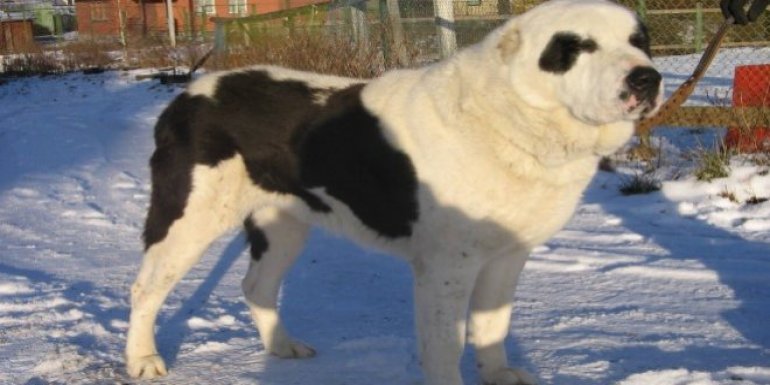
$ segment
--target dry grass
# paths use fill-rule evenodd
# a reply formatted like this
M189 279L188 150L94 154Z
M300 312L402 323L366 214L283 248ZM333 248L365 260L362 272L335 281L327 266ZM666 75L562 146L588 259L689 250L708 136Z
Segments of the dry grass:
M60 65L55 56L45 51L39 44L32 44L22 49L20 53L8 54L2 56L2 62L0 66L3 68L3 74L7 76L26 76L42 74L50 74L60 72Z
M181 41L176 47L172 47L164 39L157 37L148 37L144 39L137 39L131 40L125 49L125 62L128 67L149 68L184 67L190 68L210 49L211 45L193 41Z
M366 44L351 42L348 38L331 34L317 33L306 31L298 31L289 36L272 35L264 37L247 45L245 44L236 45L226 52L216 54L205 67L217 70L235 68L256 64L275 64L301 70L359 78L370 78L380 74L387 68L378 45L372 43Z
M736 203L740 203L736 196L734 192L726 188L724 190L717 194L717 196L727 199L731 202Z
M661 181L654 175L650 173L644 173L642 174L637 174L623 179L619 187L619 191L624 195L632 195L647 194L661 190L662 185Z
M258 64L271 64L320 73L360 78L375 77L390 68L401 66L403 61L411 63L417 55L417 49L406 47L393 47L392 42L386 45L391 52L384 54L382 40L391 36L385 31L371 31L372 38L366 43L355 43L345 34L337 34L328 29L297 28L291 33L281 29L265 32L255 36L228 35L228 46L208 59L203 68L219 70L243 67ZM194 66L214 45L197 41L180 41L177 47L170 47L163 37L130 38L124 46L114 41L101 41L97 39L84 39L80 41L57 44L44 47L36 44L25 49L23 53L2 57L6 75L16 76L67 72L95 68L111 69L116 68L179 68L183 71Z
M729 165L733 152L725 147L723 143L711 149L702 148L694 153L699 167L695 170L695 175L698 180L710 182L714 179L723 178L729 176L730 170Z
M760 197L753 196L748 199L747 199L745 203L750 205L754 205L761 204L770 200L770 198Z
M115 55L110 52L118 52L119 46L113 43L89 39L78 40L61 45L61 58L60 63L64 70L72 70L94 68L110 68L119 62L115 59Z
M38 44L32 44L24 48L21 53L7 54L2 57L3 76L23 76L51 74L95 68L109 68L115 66L118 62L114 53L118 47L114 44L92 40L82 40L78 41L45 46Z

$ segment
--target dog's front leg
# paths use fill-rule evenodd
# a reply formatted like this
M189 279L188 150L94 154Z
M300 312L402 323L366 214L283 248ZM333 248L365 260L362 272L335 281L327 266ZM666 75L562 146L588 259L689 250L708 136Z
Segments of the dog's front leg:
M478 276L471 301L470 324L470 341L475 346L478 365L484 385L533 385L537 383L535 379L523 369L509 368L504 343L505 339L509 333L513 296L519 277L527 258L527 250L511 255L500 256L487 262Z
M415 288L416 324L420 357L426 385L463 385L459 369L459 364L465 342L467 313L475 279L480 267L470 263L448 265L453 262L437 257L437 263L426 262L422 259L413 265L415 276Z

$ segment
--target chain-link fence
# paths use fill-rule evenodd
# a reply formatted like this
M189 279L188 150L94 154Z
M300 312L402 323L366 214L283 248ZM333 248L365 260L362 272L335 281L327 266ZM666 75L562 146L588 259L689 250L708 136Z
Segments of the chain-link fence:
M353 3L330 3L315 20L327 28L344 26L351 37L381 45L383 54L391 59L396 56L400 65L432 61L448 55L457 48L479 41L488 32L509 18L537 5L539 0L510 1L506 0L433 1L427 0L378 0ZM767 107L770 103L770 16L766 13L755 22L745 26L732 26L723 41L722 46L709 69L684 105L662 123L669 126L692 127L732 126L741 128L770 127L770 112ZM663 72L666 82L666 93L670 94L692 74L708 44L724 21L717 0L706 3L696 0L620 0L623 4L635 10L647 25L652 39L652 50L656 64ZM248 29L241 27L228 29L227 36L242 34Z
M270 40L276 45L295 46L300 33L309 41L319 41L325 37L355 42L356 48L369 50L366 58L382 68L415 65L436 60L461 47L477 42L488 32L509 18L537 5L541 0L248 0L212 0L172 1L170 7L172 16L169 23L168 3L160 0L79 0L75 6L59 7L37 2L11 8L7 3L0 3L0 24L3 24L0 51L13 51L13 29L5 25L12 19L33 19L34 36L56 40L79 39L108 39L127 47L148 39L168 45L170 35L181 44L213 45L225 54ZM684 107L663 123L680 126L734 126L739 119L745 125L770 124L766 106L770 96L770 16L766 13L757 21L746 26L732 26L714 62ZM717 0L619 0L625 5L635 10L649 27L655 61L664 74L668 95L692 73L704 49L723 21Z
M766 13L755 22L745 26L733 26L728 29L720 49L708 70L682 108L665 120L662 124L685 127L720 127L731 126L740 129L770 126L770 114L767 108L770 103L770 18ZM654 61L665 76L667 94L671 93L692 74L705 48L717 32L724 20L717 1L703 2L695 0L621 0L626 5L635 9L648 26L652 37Z

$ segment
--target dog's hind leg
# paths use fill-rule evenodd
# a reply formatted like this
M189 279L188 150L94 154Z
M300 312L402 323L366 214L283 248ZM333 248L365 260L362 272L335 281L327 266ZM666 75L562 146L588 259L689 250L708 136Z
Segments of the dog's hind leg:
M513 369L508 367L504 341L509 332L513 295L520 274L526 260L526 254L522 253L518 255L507 255L496 258L487 262L477 278L471 302L469 329L470 342L475 346L478 365L484 385L533 385L537 383L530 374L521 369Z
M245 173L242 162L238 159L223 162L215 167L197 165L192 172L192 190L183 202L181 216L168 224L162 237L157 237L153 243L148 242L141 268L136 280L131 289L131 307L130 322L125 349L127 372L132 377L153 378L166 374L165 363L157 352L154 334L154 326L159 309L172 289L199 259L210 243L227 230L237 226L245 213L239 213L235 197L239 196L238 172ZM164 195L173 195L174 187L159 181L153 184L153 192L163 190L166 194L153 195L152 206L168 204ZM151 207L148 217L148 227L164 221L155 217L163 214L155 207Z
M300 222L286 214L274 209L264 209L245 221L245 227L251 246L251 262L247 273L242 283L242 288L253 319L257 327L266 350L272 354L284 358L302 358L311 357L316 353L312 348L294 340L289 336L281 321L277 306L277 299L283 277L303 248L308 231L308 225Z

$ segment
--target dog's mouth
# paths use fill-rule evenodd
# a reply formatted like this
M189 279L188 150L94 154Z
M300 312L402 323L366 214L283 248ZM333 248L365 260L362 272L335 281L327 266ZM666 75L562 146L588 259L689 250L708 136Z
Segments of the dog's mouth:
M660 102L660 97L658 93L641 94L632 92L628 90L625 90L620 93L619 97L622 103L623 112L628 116L639 117L647 117L654 114L659 106Z

